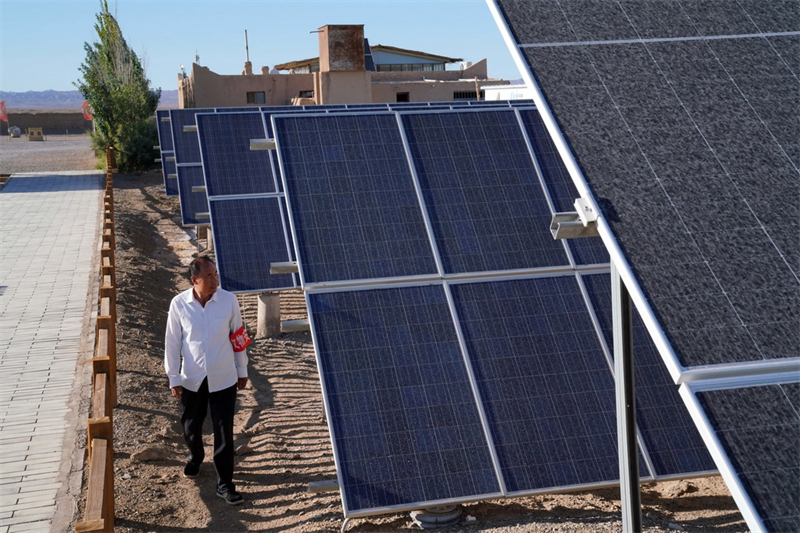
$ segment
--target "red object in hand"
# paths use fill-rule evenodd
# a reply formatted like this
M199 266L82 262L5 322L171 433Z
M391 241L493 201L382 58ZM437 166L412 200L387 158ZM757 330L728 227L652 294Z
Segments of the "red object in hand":
M244 325L235 332L229 336L235 353L244 351L247 346L251 344L252 341L248 334L245 330Z

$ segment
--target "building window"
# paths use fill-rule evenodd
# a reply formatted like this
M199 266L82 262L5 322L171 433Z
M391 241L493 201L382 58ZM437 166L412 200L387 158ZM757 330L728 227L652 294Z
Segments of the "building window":
M247 92L247 104L266 104L265 93L263 90L258 92Z
M478 100L478 93L475 91L458 91L453 93L453 100ZM485 99L485 92L480 90L480 99L483 100Z
M313 90L303 90L299 92L299 98L309 98L309 99L314 97L314 93Z
M445 63L425 63L421 64L382 64L376 65L377 72L398 72L421 71L445 71Z
M408 92L404 92L402 93L397 93L396 96L396 102L410 102L409 94Z

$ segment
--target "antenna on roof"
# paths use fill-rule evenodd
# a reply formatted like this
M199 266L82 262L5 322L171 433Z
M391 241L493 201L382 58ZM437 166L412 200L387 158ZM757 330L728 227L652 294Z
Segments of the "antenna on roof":
M247 31L245 28L244 32L245 40L246 58L246 62L250 62L249 55L249 49L248 40Z

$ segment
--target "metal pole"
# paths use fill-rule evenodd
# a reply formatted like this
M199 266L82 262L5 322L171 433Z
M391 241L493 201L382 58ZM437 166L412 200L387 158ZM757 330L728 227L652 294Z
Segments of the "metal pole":
M250 61L249 56L249 45L248 40L247 31L245 28L244 33L245 38L246 58L246 62L248 62Z
M614 361L616 384L616 401L620 478L620 491L622 510L623 533L640 533L642 529L639 466L635 409L635 389L633 347L632 306L629 294L613 261L611 265Z

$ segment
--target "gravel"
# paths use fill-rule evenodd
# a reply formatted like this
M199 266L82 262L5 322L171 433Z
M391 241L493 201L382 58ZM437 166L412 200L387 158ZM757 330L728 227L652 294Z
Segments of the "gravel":
M96 169L100 160L95 157L90 147L90 138L88 134L82 135L46 135L46 141L28 141L26 136L15 138L4 136L0 137L0 174L9 174L29 172L36 172L82 170L89 170Z

